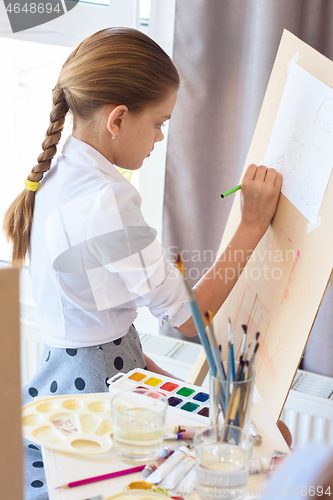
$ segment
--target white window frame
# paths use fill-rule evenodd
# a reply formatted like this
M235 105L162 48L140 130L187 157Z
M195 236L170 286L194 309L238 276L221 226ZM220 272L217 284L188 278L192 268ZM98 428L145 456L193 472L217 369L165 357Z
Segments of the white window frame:
M142 210L144 217L148 224L156 230L160 241L162 237L163 211L164 197L165 178L166 158L169 126L167 121L163 131L165 137L162 142L156 143L155 148L150 157L146 159L143 167L139 172L139 190L143 199ZM175 8L176 0L151 0L151 9L149 22L148 35L158 43L167 53L172 59L173 53L174 27L175 17Z
M128 27L139 28L139 0L110 0L109 6L80 2L67 13L45 24L20 32L13 34L10 25L6 10L3 2L0 2L0 36L22 40L31 41L56 45L75 46L87 36L101 29L113 26L124 26Z

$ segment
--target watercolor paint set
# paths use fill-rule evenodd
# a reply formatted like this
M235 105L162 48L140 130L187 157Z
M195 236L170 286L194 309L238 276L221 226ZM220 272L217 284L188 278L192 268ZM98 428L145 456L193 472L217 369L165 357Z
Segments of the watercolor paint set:
M209 393L201 387L196 386L185 382L142 369L137 368L131 371L126 374L120 373L108 380L110 392L114 392L114 389L121 390L131 390L137 388L156 391L162 394L168 399L169 405L168 412L188 417L209 426Z
M22 408L22 432L23 436L35 443L60 451L81 454L92 454L103 453L112 448L113 443L111 433L113 429L111 411L111 398L109 393L90 394L59 396L54 396L43 398L37 398L32 402Z
M137 389L143 389L151 390L151 398L158 392L164 395L168 399L169 405L168 412L174 425L188 424L190 420L209 426L209 393L202 388L179 380L164 376L142 369L135 369L126 374L120 373L109 379L109 392L92 394L54 396L36 399L22 408L22 433L24 437L37 444L60 451L81 454L97 454L106 452L112 448L112 425L111 402L112 396L121 391Z

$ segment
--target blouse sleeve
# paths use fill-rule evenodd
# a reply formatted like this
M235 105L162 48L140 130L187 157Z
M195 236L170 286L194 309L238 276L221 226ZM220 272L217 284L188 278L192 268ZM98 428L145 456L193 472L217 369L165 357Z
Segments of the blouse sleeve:
M90 214L88 226L88 246L93 269L87 271L93 283L92 288L95 298L100 295L99 286L108 291L108 303L122 308L147 306L162 326L166 322L175 327L182 325L191 315L182 278L179 272L172 263L167 261L165 253L156 237L156 231L145 222L140 209L141 201L140 195L130 183L126 181L112 183L98 193ZM91 278L99 275L98 280Z

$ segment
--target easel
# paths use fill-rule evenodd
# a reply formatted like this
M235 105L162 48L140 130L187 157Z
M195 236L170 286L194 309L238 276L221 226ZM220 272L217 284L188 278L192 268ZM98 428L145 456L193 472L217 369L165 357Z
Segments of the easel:
M285 196L281 195L277 211L272 224L259 244L231 293L214 319L215 331L225 357L227 350L227 323L230 316L234 332L235 354L238 350L242 337L241 324L245 323L249 326L248 341L252 341L256 331L260 331L261 346L256 364L256 385L274 420L278 419L287 396L331 276L333 265L333 231L332 227L333 201L333 176L331 176L320 211L321 221L319 227L310 231L307 220L290 202ZM259 164L265 153L288 74L288 64L296 55L297 64L326 84L333 88L333 62L322 55L290 33L284 31L244 169L251 163ZM234 201L218 254L227 246L240 220L240 201L238 193ZM201 384L209 370L202 351L187 381ZM269 249L282 251L283 262L274 261ZM265 269L269 275L269 279L263 279ZM259 269L263 277L257 279ZM274 273L282 278L274 279Z

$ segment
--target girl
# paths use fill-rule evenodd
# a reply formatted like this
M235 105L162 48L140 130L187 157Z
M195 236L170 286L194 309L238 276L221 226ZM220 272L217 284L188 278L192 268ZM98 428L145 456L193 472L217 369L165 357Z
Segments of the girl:
M50 122L38 161L26 180L25 189L12 204L5 215L4 230L13 244L13 262L22 265L29 250L30 271L36 308L36 320L45 343L38 371L23 390L23 404L27 404L36 396L108 391L106 380L119 371L127 372L137 366L164 373L142 352L138 335L133 325L137 307L146 305L161 323L167 322L189 336L196 335L181 276L173 265L167 262L153 231L146 224L140 211L140 196L133 186L119 173L115 166L133 170L139 169L158 141L164 140L161 125L171 117L180 81L177 71L167 54L154 42L142 33L131 29L113 28L103 30L87 38L72 52L62 69L53 93L53 105L50 116ZM242 182L243 205L242 219L229 246L229 253L220 258L194 288L202 312L209 309L215 314L231 290L247 260L268 227L275 212L282 180L276 171L262 166L250 165ZM26 499L47 499L47 492L39 448L30 442L26 448ZM64 145L62 153L52 165L68 110L73 114L73 132ZM233 268L235 279L224 281L225 270Z

